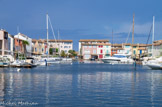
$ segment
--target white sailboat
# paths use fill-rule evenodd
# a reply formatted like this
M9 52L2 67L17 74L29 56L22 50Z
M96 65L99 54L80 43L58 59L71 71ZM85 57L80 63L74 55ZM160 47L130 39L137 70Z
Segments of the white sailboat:
M152 69L162 69L162 57L158 58L153 59L155 60L150 60L146 62L146 65ZM152 58L154 58L154 43L153 45L154 41L154 26L155 18L153 15L153 27L152 31L153 29L152 36Z

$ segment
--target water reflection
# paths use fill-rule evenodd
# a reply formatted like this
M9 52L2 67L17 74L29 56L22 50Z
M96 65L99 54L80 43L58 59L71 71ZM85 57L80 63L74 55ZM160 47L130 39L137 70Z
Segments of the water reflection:
M103 64L74 64L72 65L57 65L46 68L47 67L40 67L32 69L22 69L22 71L18 73L15 68L11 70L5 69L0 69L0 101L8 101L15 102L22 101L35 102L39 104L39 106L49 105L62 106L68 105L75 106L109 106L113 105L134 106L156 106L162 105L162 98L161 94L162 86L162 71L149 71L139 66L136 71L132 70L131 66L122 65L118 66L114 66Z

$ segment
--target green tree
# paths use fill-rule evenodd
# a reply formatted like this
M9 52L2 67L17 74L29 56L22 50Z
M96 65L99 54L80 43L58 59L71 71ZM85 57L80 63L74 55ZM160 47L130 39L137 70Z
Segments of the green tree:
M53 53L53 49L51 47L49 50L49 54L52 55Z
M65 57L66 55L64 51L62 49L61 53L61 57Z
M22 42L24 50L24 55L26 58L27 49L26 51L26 46L29 45L29 42L25 40L22 41Z
M56 52L58 52L58 48L56 48Z
M70 50L68 51L69 55L69 56L73 57L77 56L76 52L74 51L76 50Z

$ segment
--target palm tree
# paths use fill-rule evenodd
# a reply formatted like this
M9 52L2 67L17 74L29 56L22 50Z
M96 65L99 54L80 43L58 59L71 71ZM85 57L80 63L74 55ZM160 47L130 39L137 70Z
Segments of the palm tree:
M24 40L22 42L24 50L24 54L26 58L27 49L26 51L26 45L29 45L29 42Z

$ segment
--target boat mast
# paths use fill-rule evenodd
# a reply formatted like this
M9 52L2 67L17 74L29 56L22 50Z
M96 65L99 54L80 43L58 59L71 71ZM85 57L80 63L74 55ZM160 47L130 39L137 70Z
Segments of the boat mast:
M17 26L18 39L18 46L19 44L18 49L18 61L19 59L19 52L20 48L19 37L19 26Z
M112 55L110 56L113 56L113 28L112 31Z
M49 58L49 53L48 40L48 12L46 15L46 19L47 23L46 21L47 25L47 58Z
M58 53L60 57L60 45L58 44ZM59 39L60 33L58 28L58 42L59 43Z
M154 43L153 45L154 41L154 26L155 16L153 16L153 26L152 30L153 28L152 37L152 58L154 56L153 52L154 48Z
M132 45L134 42L134 18L135 14L133 14L133 23L132 36Z
M135 14L133 14L133 21L132 34L132 59L134 55L133 54L133 50L134 38L134 20Z

